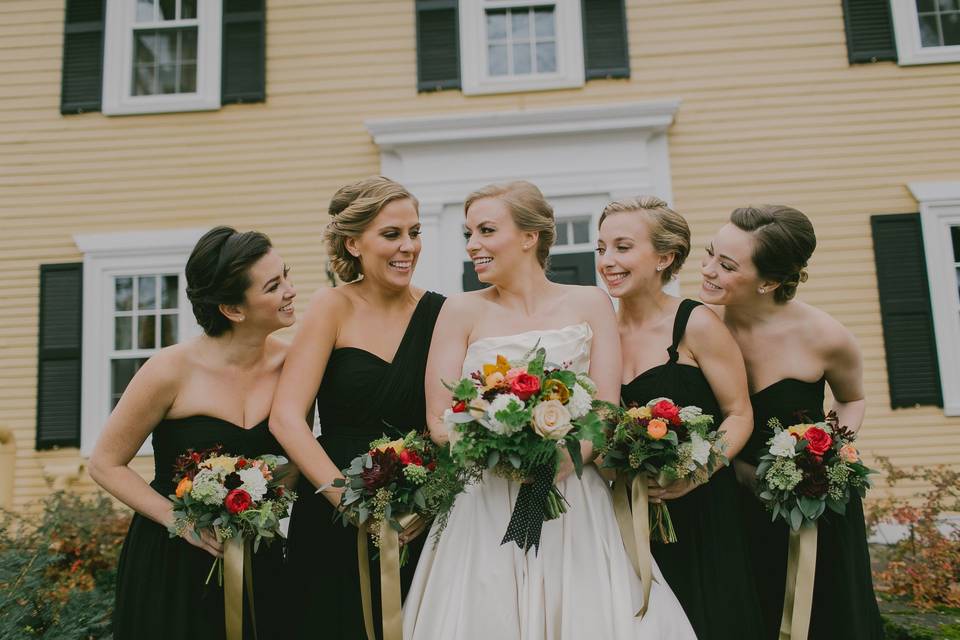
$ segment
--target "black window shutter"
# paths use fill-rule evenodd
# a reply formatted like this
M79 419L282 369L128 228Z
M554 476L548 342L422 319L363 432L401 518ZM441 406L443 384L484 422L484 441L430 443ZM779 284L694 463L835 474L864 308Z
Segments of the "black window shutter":
M920 405L943 405L937 353L919 214L873 215L871 219L891 404L893 408Z
M448 89L456 89L461 88L460 69L458 8L458 0L416 0L416 28L418 88L420 92Z
M77 447L80 443L82 304L82 263L40 265L40 299L36 447L42 449L58 446Z
M624 0L582 0L582 14L585 72L586 79L605 78L630 78L630 69L627 38L626 12Z
M889 0L843 0L843 5L848 53L848 59L851 64L884 61L897 61L897 53Z
M105 0L66 0L64 35L62 57L61 114L69 114L101 110L104 20L105 10Z
M221 104L265 101L265 11L264 0L223 0L222 49L221 74Z

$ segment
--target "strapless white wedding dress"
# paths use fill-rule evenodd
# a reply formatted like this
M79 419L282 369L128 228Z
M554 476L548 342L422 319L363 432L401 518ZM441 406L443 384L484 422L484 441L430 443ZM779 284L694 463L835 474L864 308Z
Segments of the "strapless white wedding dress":
M520 485L488 473L458 498L440 540L435 545L430 531L404 606L404 640L687 640L696 637L677 599L654 564L654 578L648 610L641 620L634 617L643 599L641 583L632 568L615 519L610 490L593 465L587 465L580 480L573 474L558 485L569 504L567 514L543 524L539 553L531 549L525 554L515 543L501 544ZM548 363L569 363L576 372L588 372L592 331L585 323L556 330L533 331L515 335L481 339L469 345L462 370L464 375L480 369L483 363L493 363L498 353L512 360L521 359L537 342L546 349Z

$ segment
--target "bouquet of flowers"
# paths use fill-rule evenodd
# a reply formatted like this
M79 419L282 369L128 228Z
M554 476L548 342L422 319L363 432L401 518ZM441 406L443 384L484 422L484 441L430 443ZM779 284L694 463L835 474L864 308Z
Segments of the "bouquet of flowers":
M296 499L296 494L282 485L277 475L277 468L288 462L283 456L267 455L251 458L226 454L218 447L200 452L189 450L175 461L174 470L175 494L169 496L174 505L174 521L168 529L172 538L189 532L199 539L199 532L205 528L212 528L219 541L251 541L255 552L263 540L270 542L279 535L280 519L286 517L290 507ZM223 559L216 558L207 579L208 583L216 568L221 585L223 577Z
M728 463L721 434L713 430L713 417L703 413L699 407L691 406L680 407L667 398L657 398L640 407L633 407L620 411L620 417L603 449L603 467L612 469L631 480L642 474L654 479L661 486L666 486L677 480L687 479L695 483L706 482L715 469ZM676 536L666 502L651 504L650 527L654 540L666 543L676 542Z
M874 472L862 464L859 453L854 444L855 434L847 428L839 424L835 413L831 412L823 422L793 425L785 428L779 420L773 419L768 423L775 433L768 442L769 448L761 457L757 470L757 492L760 500L772 514L773 519L781 518L796 532L805 523L814 523L828 508L842 515L853 491L863 497L870 486L869 474Z
M503 542L513 541L526 551L531 545L538 549L541 528L544 521L556 518L566 511L566 502L554 482L560 459L560 447L566 447L578 476L582 473L581 439L592 441L598 447L603 445L604 424L594 407L595 385L585 374L578 374L566 367L547 365L545 349L535 347L521 361L512 363L500 355L491 363L448 387L453 393L453 406L444 413L444 420L451 429L452 457L462 466L480 470L487 469L503 478L525 483L521 488Z

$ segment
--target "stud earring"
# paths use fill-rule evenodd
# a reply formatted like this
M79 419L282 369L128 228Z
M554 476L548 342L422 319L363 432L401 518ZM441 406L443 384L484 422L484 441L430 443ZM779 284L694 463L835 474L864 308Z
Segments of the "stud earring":
M764 287L760 287L759 289L758 287L758 293L762 295L765 294L766 289Z
M659 272L662 271L664 267L662 265L658 265L655 270Z

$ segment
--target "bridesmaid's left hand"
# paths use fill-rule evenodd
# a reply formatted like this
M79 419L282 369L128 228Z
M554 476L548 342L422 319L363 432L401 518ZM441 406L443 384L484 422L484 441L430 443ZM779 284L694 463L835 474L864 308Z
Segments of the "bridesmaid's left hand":
M658 503L664 500L672 500L683 496L700 485L688 479L678 480L670 484L665 487L661 487L654 479L648 479L648 497L650 502Z
M399 536L399 541L401 545L407 544L415 539L427 529L428 522L422 518L417 517L412 524L401 532Z

